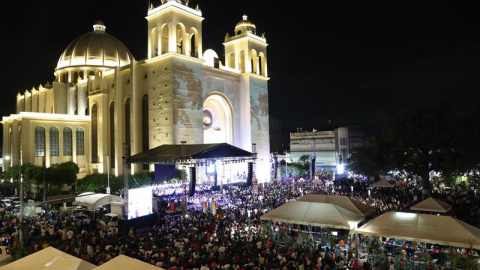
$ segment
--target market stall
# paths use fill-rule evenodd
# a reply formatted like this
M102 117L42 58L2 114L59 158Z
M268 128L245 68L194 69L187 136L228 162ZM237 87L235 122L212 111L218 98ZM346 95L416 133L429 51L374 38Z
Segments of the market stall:
M430 212L445 213L449 212L452 208L453 207L449 204L440 200L436 199L432 197L429 197L424 200L414 205L410 208L410 210L415 211Z
M316 245L329 246L338 242L342 239L346 240L351 237L351 234L365 218L360 214L356 213L334 204L302 201L290 201L261 216L260 219L275 224L274 227L279 228L279 232L275 232L275 239L282 241L291 241L295 240L298 243L306 243Z
M296 200L298 201L313 202L320 203L328 203L339 206L355 213L365 216L369 215L374 209L374 207L366 204L362 202L347 196L336 196L332 195L314 194L308 194Z
M423 242L448 246L467 248L480 250L480 229L450 216L400 212L388 212L378 217L371 220L356 230L359 234L398 238L419 242Z
M93 270L97 266L86 261L69 254L61 251L53 247L48 247L20 259L14 261L4 266L0 267L0 269L5 270L15 269L16 270L48 269L77 270Z

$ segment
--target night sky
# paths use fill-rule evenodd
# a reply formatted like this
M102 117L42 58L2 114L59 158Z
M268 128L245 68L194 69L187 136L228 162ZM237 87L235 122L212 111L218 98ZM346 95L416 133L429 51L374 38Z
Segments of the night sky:
M447 101L459 109L477 109L480 101L480 49L478 8L463 1L438 1L430 3L423 1L411 4L389 1L324 1L259 1L191 0L189 6L194 7L198 4L203 13L203 49L213 48L224 62L222 43L227 32L232 36L235 25L245 13L256 26L258 35L265 33L267 40L267 59L269 78L269 101L272 131L290 132L299 127L309 130L346 125L360 125L368 132L375 133L378 113L381 109L405 108L409 109L431 107ZM106 31L124 43L138 60L145 59L147 50L147 22L145 18L149 1L142 0L130 1L97 0L73 1L48 0L42 1L7 1L2 2L1 30L2 36L0 44L3 57L0 72L2 94L1 115L5 116L14 112L16 94L54 79L53 73L60 55L74 38L91 31L95 21L100 18L106 25ZM151 2L157 7L160 0Z

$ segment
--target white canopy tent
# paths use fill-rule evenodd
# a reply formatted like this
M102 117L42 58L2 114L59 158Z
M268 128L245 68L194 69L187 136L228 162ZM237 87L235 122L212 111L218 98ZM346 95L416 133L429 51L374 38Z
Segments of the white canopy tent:
M414 205L410 208L410 210L415 211L436 212L442 213L446 213L452 209L452 206L449 204L440 200L431 197L428 198Z
M96 268L97 266L81 259L63 252L55 248L51 247L46 248L27 256L12 262L4 266L0 267L1 270L71 270L91 270Z
M414 213L398 212L389 212L369 221L358 229L356 233L367 235L388 237L428 243L467 248L480 249L480 229L450 216Z
M376 182L371 185L373 187L381 187L390 188L394 186L395 185L393 185L387 181L383 179L380 180Z
M84 206L90 210L94 210L100 206L108 204L110 204L113 202L118 202L123 203L123 198L120 197L120 196L108 194L97 193L97 194L86 195L84 196L76 197L74 203L73 201L73 205L77 205Z
M260 219L262 220L277 221L286 223L325 227L350 230L356 228L360 222L364 221L364 216L361 215L348 210L342 207L329 203L322 203L299 201L290 201L284 204L261 216Z
M123 255L119 255L114 258L95 268L95 270L130 270L134 269L151 270L155 270L164 269L158 267L136 259Z
M374 209L374 207L352 198L345 196L324 195L320 194L308 194L296 200L298 201L315 202L322 203L330 203L344 208L348 210L361 215L366 216L371 213Z

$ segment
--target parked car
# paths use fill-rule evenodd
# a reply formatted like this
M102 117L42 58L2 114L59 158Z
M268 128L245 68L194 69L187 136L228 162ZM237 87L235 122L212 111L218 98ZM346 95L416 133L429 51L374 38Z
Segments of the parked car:
M13 202L11 199L5 198L1 200L0 201L7 207L8 207L12 206Z
M100 220L100 225L104 226L113 227L118 227L119 217L117 214L112 213L108 213L104 215L103 215Z

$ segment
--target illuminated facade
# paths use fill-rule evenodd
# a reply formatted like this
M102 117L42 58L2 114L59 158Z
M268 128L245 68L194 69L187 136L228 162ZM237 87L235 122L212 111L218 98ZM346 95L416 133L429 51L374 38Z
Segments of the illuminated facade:
M188 7L188 1L169 0L157 7L151 6L147 14L148 28L147 59L137 61L123 43L105 31L105 25L99 20L94 26L94 30L75 39L61 55L56 68L54 82L17 95L17 108L15 114L3 117L3 157L9 156L11 160L3 165L4 170L20 162L49 167L53 164L72 161L79 165L82 175L110 170L114 175L123 174L122 156L136 154L163 144L180 144L183 140L190 144L225 142L251 152L256 144L257 161L254 172L259 181L270 181L269 166L270 155L269 138L268 86L266 38L256 35L256 26L244 16L235 27L233 35L226 34L224 42L225 62L221 62L216 51L203 49L202 42L202 12L197 8ZM132 174L147 169L153 170L153 166L147 168L137 163L126 169Z
M349 126L345 127L339 127L332 130L319 131L315 130L311 131L305 131L300 128L295 132L290 132L290 151L292 162L298 162L301 157L306 155L311 158L315 157L315 166L319 172L332 172L336 170L338 164L346 164L349 157L350 157L352 149L362 147L364 139L365 133L361 130L359 126Z

